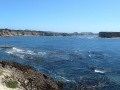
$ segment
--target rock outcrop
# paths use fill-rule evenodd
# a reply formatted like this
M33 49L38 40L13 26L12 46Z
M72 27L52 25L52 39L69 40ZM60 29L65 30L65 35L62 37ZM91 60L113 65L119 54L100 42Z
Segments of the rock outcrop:
M44 74L39 73L31 68L30 66L24 66L18 63L14 62L7 62L3 61L1 62L0 63L0 81L1 79L0 83L1 81L0 86L1 86L0 89L1 87L6 88L3 90L12 90L9 88L13 87L14 84L14 90L61 90L61 87L60 87L51 79ZM5 85L9 84L8 85L8 86Z
M63 32L59 33L61 32L56 32L42 31L28 30L18 30L4 29L0 29L0 36L4 37L11 36L76 36L89 35L97 35L95 33L89 32L85 32L77 33L79 32L67 33L61 33Z
M27 30L16 30L4 29L0 29L0 36L6 37L9 36L71 36L71 34L69 33L61 33L53 32L41 31Z
M99 37L106 38L113 38L120 37L120 32L99 32Z

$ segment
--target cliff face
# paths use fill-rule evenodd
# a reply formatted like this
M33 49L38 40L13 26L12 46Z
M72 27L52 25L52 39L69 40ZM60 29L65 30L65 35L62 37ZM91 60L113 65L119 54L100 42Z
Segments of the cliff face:
M25 30L16 30L4 29L0 29L0 36L6 37L7 36L77 36L81 35L79 36L84 35L96 35L94 33L90 32L85 32L77 33L79 32L69 33L63 33L53 32L43 31L39 31Z
M111 38L120 37L120 32L99 32L99 37L106 38Z
M39 31L35 31L21 30L0 30L0 36L32 36L30 35L43 36L44 34L44 32Z
M37 31L23 30L14 30L4 29L0 29L0 36L6 36L4 37L9 36L69 36L72 34L66 33L59 33L53 32L49 32L45 31L47 32L43 31Z

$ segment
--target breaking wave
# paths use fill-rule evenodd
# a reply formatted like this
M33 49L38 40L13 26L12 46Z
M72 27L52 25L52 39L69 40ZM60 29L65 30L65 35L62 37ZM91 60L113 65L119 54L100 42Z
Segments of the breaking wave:
M24 50L19 48L13 47L13 48L6 51L6 53L11 54L19 53L20 54L24 54L37 55L45 55L45 52L37 52L30 50Z
M80 51L80 50L68 52L54 51L43 51L41 50L37 51L28 49L24 49L15 47L11 47L13 48L8 48L4 49L5 53L7 53L7 54L18 58L36 62L39 62L37 67L37 65L35 64L37 68L39 68L40 72L42 69L43 71L44 72L48 74L52 77L57 81L60 81L66 83L67 86L64 86L64 88L67 88L69 85L73 87L74 89L74 85L79 85L79 86L81 89L83 85L84 87L89 86L95 86L100 83L102 83L107 86L108 84L106 83L110 83L117 82L114 78L110 80L112 80L111 82L108 77L103 77L102 75L108 74L106 69L105 68L107 67L103 67L106 59L108 58L108 56L107 54L103 52L91 51ZM42 62L44 64L41 64L41 60ZM60 73L58 73L55 72L59 72ZM103 80L103 81L101 80L102 78ZM101 68L102 66L102 70ZM66 90L68 89L64 89Z
M107 72L105 70L95 69L94 72L97 73L101 73L102 74Z
M46 56L46 52L42 51L44 52L40 51L42 52L38 51L40 52L30 50L26 50L14 47L13 47L9 49L6 49L5 51L6 53L20 58L23 59L31 60L42 59L40 57L44 56L45 54Z

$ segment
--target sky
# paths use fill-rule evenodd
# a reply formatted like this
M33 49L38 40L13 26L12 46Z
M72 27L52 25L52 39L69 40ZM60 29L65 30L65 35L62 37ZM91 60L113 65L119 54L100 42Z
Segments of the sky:
M39 30L44 31L64 32L92 32L109 31L120 31L120 0L0 0L0 28L19 29Z

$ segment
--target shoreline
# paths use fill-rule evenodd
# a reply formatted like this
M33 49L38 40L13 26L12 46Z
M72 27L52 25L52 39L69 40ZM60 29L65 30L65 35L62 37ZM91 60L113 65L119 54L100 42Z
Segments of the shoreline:
M42 31L28 30L18 30L4 29L0 29L0 37L5 37L18 36L77 36L81 35L79 36L86 35L96 35L96 33L88 32L80 32L82 33L75 32L71 33L63 32L56 32L46 31Z
M34 70L33 69L33 68L29 66L25 66L15 62L11 62L1 61L0 64L0 90L49 90L47 89L52 90L61 90L62 87L61 87L57 84L50 78L44 74L38 72ZM15 85L14 86L14 87L11 86Z
M16 30L4 29L0 29L0 37L5 37L18 36L70 36L73 34L71 33L62 33L56 32L42 31L28 30Z

